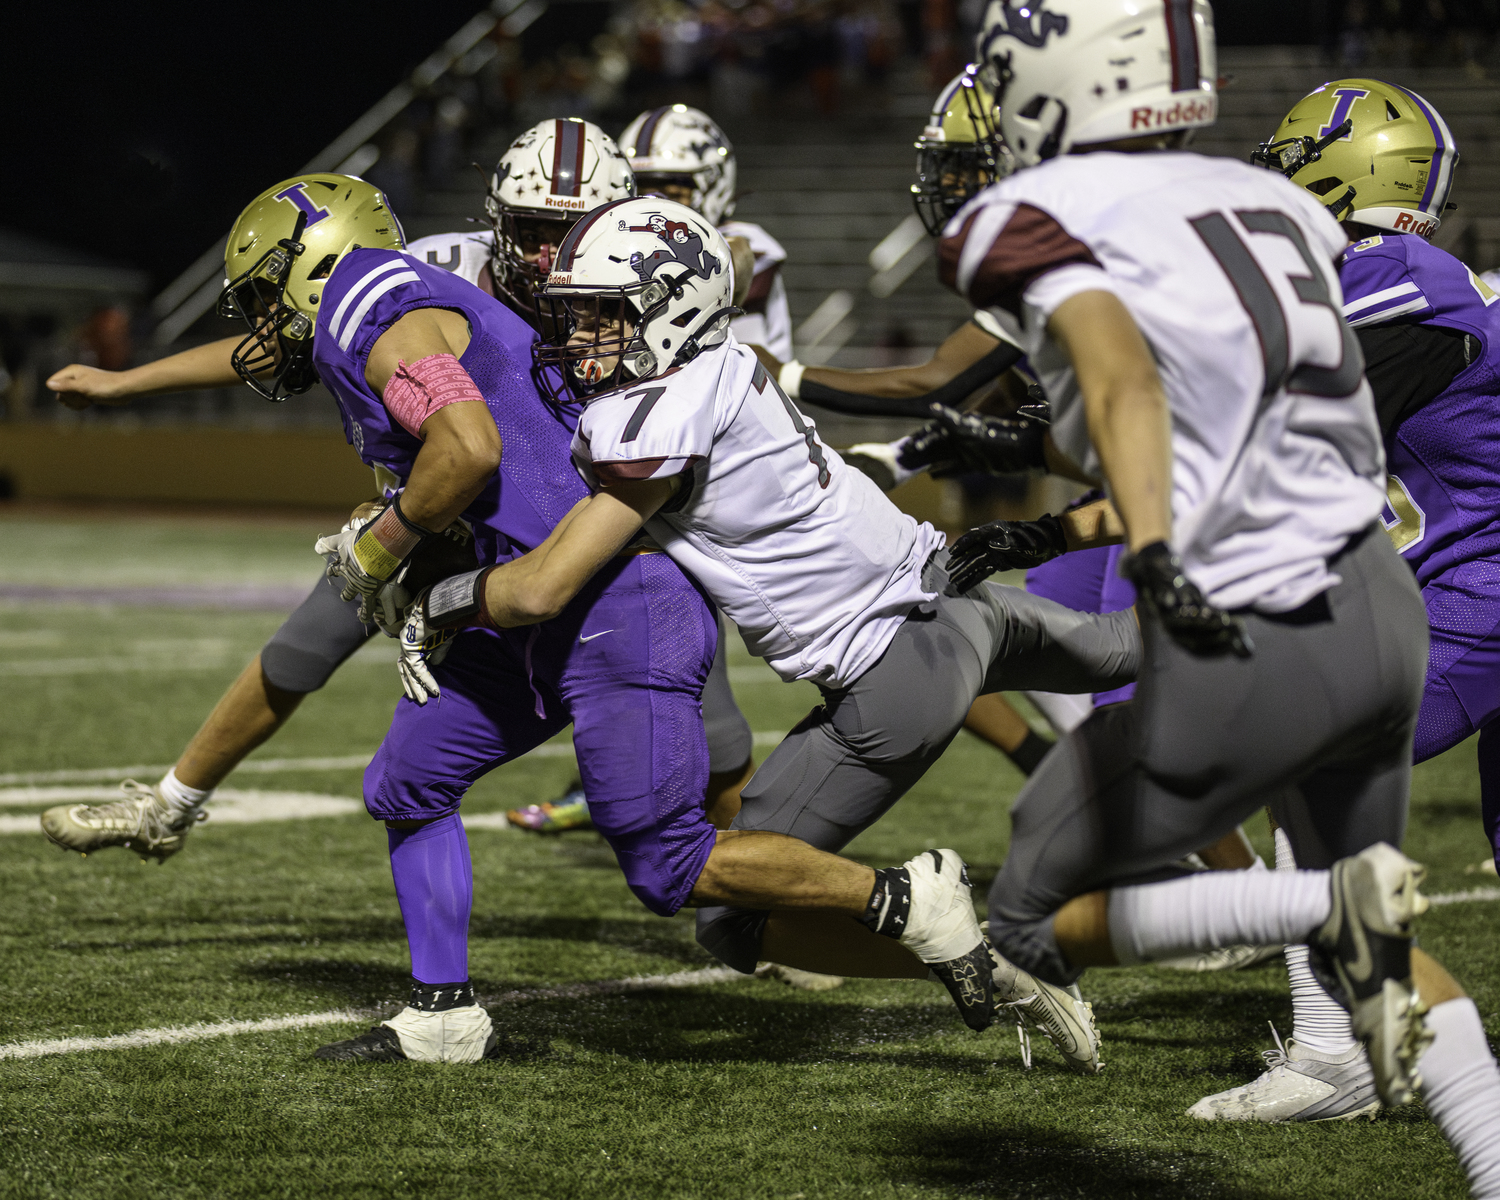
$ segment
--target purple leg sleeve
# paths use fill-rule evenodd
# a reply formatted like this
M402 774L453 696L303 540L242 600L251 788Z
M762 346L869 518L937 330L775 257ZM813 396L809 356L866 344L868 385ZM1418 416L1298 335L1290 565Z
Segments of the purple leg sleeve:
M457 812L409 832L387 829L393 878L409 942L412 974L419 982L433 984L462 982L468 979L467 936L473 898L471 861L465 831Z

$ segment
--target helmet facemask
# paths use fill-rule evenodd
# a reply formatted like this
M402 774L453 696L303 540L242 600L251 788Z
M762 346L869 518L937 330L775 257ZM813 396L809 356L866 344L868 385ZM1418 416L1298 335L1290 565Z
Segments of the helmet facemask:
M287 302L285 295L294 262L306 249L301 240L307 221L306 213L299 213L292 236L279 242L239 276L227 283L219 298L216 311L221 318L243 321L250 331L231 354L231 363L244 382L264 398L278 403L309 390L318 380L312 361L314 321Z
M1325 149L1349 135L1353 126L1352 118L1345 121L1322 138L1316 139L1310 136L1295 137L1261 143L1251 155L1252 164L1279 171L1289 179L1307 166L1320 160ZM1336 219L1353 207L1356 197L1356 187L1350 186L1327 206L1330 214ZM1322 195L1334 189L1340 181L1331 177L1326 183L1332 185L1320 191L1316 182L1307 189Z
M982 189L1014 172L1015 161L998 130L991 92L977 68L970 66L940 97L921 139L915 144L918 151L916 182L910 188L917 213L929 235L937 237L959 209ZM945 132L959 103L963 105L961 121L974 136L973 141Z
M535 294L548 277L556 249L578 217L560 215L548 210L524 210L501 204L492 191L486 202L486 210L494 235L490 258L491 274L498 296L521 316L539 328L540 315L535 303Z
M535 364L555 370L537 372L544 390L555 402L585 398L657 373L657 356L646 342L645 333L652 320L661 315L674 291L665 281L652 280L635 288L600 294L557 296L539 292L536 296L537 311L556 331L551 340L540 341L534 348Z

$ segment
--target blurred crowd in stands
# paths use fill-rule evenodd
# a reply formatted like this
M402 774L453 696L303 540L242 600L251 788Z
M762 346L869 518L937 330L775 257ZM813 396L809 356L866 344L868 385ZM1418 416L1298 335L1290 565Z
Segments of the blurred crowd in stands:
M1326 0L1324 50L1331 63L1346 71L1395 67L1461 67L1479 78L1496 69L1497 33L1500 29L1500 0Z

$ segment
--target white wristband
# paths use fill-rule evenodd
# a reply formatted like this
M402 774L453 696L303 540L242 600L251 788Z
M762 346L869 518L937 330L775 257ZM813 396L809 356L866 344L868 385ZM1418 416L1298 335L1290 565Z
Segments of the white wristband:
M806 367L798 361L794 359L783 364L780 370L777 383L790 399L799 399L800 382Z

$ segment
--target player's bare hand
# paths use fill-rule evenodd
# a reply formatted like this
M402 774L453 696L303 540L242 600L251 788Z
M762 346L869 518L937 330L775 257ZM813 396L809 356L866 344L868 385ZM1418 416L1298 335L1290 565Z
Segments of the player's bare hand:
M955 542L947 568L954 590L967 592L997 571L1033 568L1058 557L1067 551L1066 535L1058 518L1049 514L1035 521L996 521L970 530Z
M1254 650L1242 619L1209 605L1199 589L1184 574L1180 560L1165 542L1158 541L1125 558L1121 572L1133 583L1144 606L1158 617L1169 636L1190 653L1203 657L1216 657L1231 653L1241 658L1249 658Z
M46 380L46 386L57 395L59 402L70 409L83 410L94 404L117 406L126 403L129 398L121 393L120 373L79 364L71 364L56 372Z

